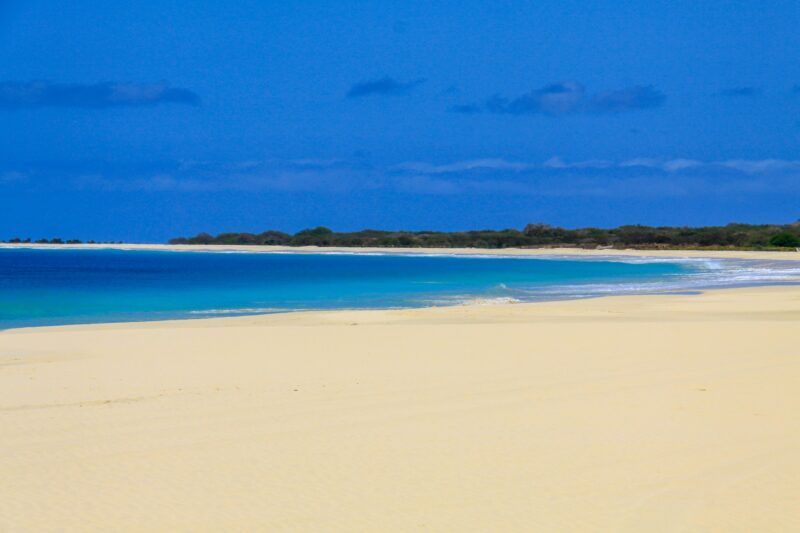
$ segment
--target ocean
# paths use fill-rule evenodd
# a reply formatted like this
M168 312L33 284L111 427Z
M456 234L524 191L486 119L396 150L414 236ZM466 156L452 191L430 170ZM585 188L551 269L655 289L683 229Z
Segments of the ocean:
M139 251L120 250L36 249L0 249L0 329L15 327L230 316L299 310L401 308L469 303L522 302L623 294L681 292L704 288L792 282L800 278L800 266L797 262L728 260L620 258L579 259L554 255L546 257L333 253L283 253Z

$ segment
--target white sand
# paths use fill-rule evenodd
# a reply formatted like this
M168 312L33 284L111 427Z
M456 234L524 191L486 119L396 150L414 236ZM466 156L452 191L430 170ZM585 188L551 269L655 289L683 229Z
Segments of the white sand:
M324 312L157 323L23 329L0 333L0 531L281 531L800 531L800 287L716 291L697 296L636 296L565 302L392 311Z

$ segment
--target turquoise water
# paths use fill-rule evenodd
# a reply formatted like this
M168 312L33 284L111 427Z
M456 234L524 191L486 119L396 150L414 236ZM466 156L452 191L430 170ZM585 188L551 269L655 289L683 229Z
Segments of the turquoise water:
M473 301L525 301L593 296L601 294L685 289L714 283L710 273L731 272L698 261L611 261L540 258L335 254L299 254L88 250L0 249L0 328L81 323L151 320L251 314L304 309L385 308L445 305Z

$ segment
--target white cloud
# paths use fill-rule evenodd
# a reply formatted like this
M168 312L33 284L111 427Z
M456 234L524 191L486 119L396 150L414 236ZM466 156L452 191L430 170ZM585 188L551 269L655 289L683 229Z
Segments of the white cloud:
M773 171L794 170L800 170L800 160L783 160L775 159L753 160L730 160L719 162L720 165L747 173L754 174Z
M800 194L800 161L771 159L749 160L702 161L686 158L663 159L642 157L616 161L597 159L569 161L554 157L538 163L497 158L471 159L442 164L415 162L384 166L373 166L358 160L274 160L227 162L192 161L142 167L109 169L106 165L86 165L78 171L54 174L46 169L32 169L26 175L14 169L0 170L0 183L4 188L17 187L52 189L57 187L112 191L207 193L226 191L318 194L345 194L378 190L418 194L473 194L564 196L611 196L629 197L655 195L673 196L686 194L763 193Z
M536 167L530 163L512 162L499 158L492 158L490 159L481 159L460 161L448 164L438 165L422 162L410 162L399 165L396 168L403 170L407 170L430 174L450 173L484 169L489 170L522 170Z

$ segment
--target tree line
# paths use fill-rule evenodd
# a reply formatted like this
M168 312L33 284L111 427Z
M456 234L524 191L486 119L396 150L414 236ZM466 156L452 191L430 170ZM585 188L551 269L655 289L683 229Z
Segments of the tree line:
M385 231L368 229L354 232L337 232L322 226L303 230L293 234L270 230L259 233L221 233L215 236L208 233L201 233L193 237L178 237L170 240L169 244L319 246L358 247L432 247L451 248L464 247L487 248L536 247L575 247L590 248L603 247L656 249L687 248L760 249L800 247L800 221L791 224L779 225L758 225L734 223L723 226L683 227L656 227L637 225L628 225L610 229L598 228L567 229L544 224L529 224L523 229L485 230L450 232L424 231Z
M422 247L454 248L461 247L489 248L536 247L571 247L594 248L601 247L655 249L687 248L726 249L768 249L800 247L800 221L790 224L778 225L774 224L758 225L733 223L724 226L680 227L629 225L612 228L589 228L567 229L539 223L529 224L523 229L483 230L452 232L422 231L386 231L369 229L353 232L336 232L323 226L301 230L293 234L272 230L259 233L229 232L214 235L202 233L192 237L179 237L168 240L170 244L209 245L266 245L299 246L376 247L394 247L399 248ZM53 238L36 239L15 237L2 242L22 244L122 244L122 241L105 241Z

